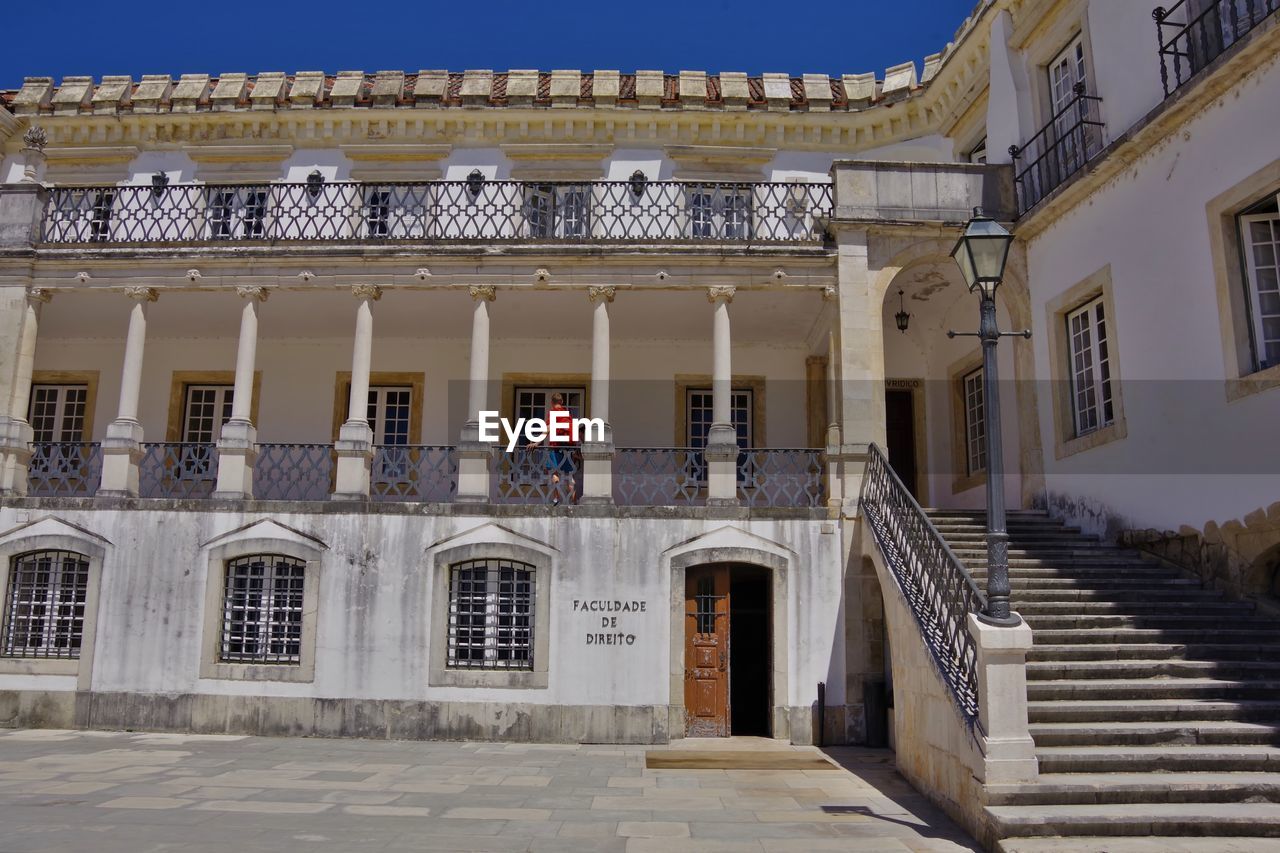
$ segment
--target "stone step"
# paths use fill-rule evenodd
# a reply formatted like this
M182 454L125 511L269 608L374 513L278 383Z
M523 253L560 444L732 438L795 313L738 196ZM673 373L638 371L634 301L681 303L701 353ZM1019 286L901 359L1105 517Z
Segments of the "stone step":
M1234 721L1203 721L1180 723L1152 721L1130 721L1126 722L1032 723L1029 729L1038 749L1045 747L1111 745L1118 746L1255 745L1280 746L1280 723L1257 723ZM1280 771L1274 775L1274 781L1280 787Z
M1053 590L1078 590L1102 592L1140 590L1209 592L1216 595L1218 591L1204 590L1199 581L1179 576L1155 579L1139 576L1114 577L1099 573L1095 576L1080 577L1062 573L1038 572L1034 575L1020 572L1009 577L1012 590L1048 591ZM970 575L976 578L980 574L985 581L986 571L979 573L970 571Z
M1027 681L1028 701L1131 699L1136 700L1163 699L1200 699L1223 700L1256 699L1271 701L1280 700L1280 682L1270 681L1199 678L1132 679L1089 679L1039 681Z
M1118 645L1158 643L1162 642L1175 644L1236 646L1247 645L1267 645L1280 644L1280 626L1233 629L1199 629L1125 628L1101 629L1091 628L1040 629L1035 632L1034 639L1036 646L1072 645Z
M1266 745L1154 746L1130 746L1101 745L1089 746L1036 747L1041 773L1052 773L1209 771L1214 772L1250 772L1274 770L1280 763L1280 748Z
M1035 783L991 785L985 787L989 805L1021 805L1127 803L1214 803L1250 800L1256 802L1280 802L1280 774L1268 772L1218 773L1168 773L1150 774L1117 772L1090 774L1041 774Z
M1026 569L1045 568L1054 569L1068 576L1080 573L1105 571L1114 576L1126 576L1132 573L1149 572L1151 576L1184 577L1187 576L1166 566L1134 556L1097 554L1093 555L1081 555L1065 558L1045 558L1041 556L1020 556L1011 552L1008 562L1010 569ZM961 562L970 572L986 570L986 551L962 555L953 551Z
M1127 696L1122 698L1094 700L1036 700L1028 703L1028 716L1031 723L1100 722L1169 722L1242 721L1280 723L1280 696L1268 699L1221 700L1209 698L1168 699Z
M1247 680L1258 678L1280 681L1280 660L1251 660L1217 661L1168 659L1132 660L1070 661L1029 662L1025 670L1028 681L1103 679L1168 679L1209 678Z
M1224 614L1171 614L1159 612L1150 614L1113 614L1101 613L1079 614L1023 614L1034 632L1064 629L1109 629L1138 628L1161 631L1181 631L1212 628L1223 625ZM1258 630L1272 633L1276 627L1276 622L1249 616L1230 616L1231 627L1236 630Z
M1099 544L1105 544L1098 537L1085 535L1067 530L1046 530L1036 531L1022 531L1011 535L1011 544L1021 548L1035 548L1050 545L1060 545L1068 548L1083 545L1093 546ZM953 529L939 528L938 530L953 548L962 545L985 548L987 543L987 533L982 529Z
M1149 836L1153 835L1234 836L1273 838L1280 837L1280 804L1267 803L1177 803L1004 806L991 806L985 809L997 827L997 834L1004 837L1053 836ZM1077 847L1079 851L1111 851L1106 847Z
M1129 643L1042 644L1036 636L1036 643L1026 657L1031 662L1151 660L1256 661L1280 661L1280 643L1262 645L1254 642L1232 644Z
M1011 593L1015 602L1045 603L1050 602L1119 602L1136 601L1183 603L1190 602L1211 602L1223 600L1223 593L1217 590L1207 591L1195 587L1185 588L1168 588L1154 587L1127 589L1059 588L1020 588L1014 584Z
M1109 613L1140 615L1154 614L1163 617L1173 617L1184 615L1216 614L1218 618L1229 618L1233 616L1252 613L1254 608L1240 602L1207 600L1141 601L1036 601L1028 600L1020 602L1019 612L1026 616L1038 614L1048 615L1069 614L1087 615Z
M1069 838L1055 837L1035 838L1031 837L1011 838L999 841L994 849L999 853L1081 853L1103 851L1107 853L1277 853L1277 842L1272 838L1239 836L1227 837L1152 836L1148 837L1078 836Z

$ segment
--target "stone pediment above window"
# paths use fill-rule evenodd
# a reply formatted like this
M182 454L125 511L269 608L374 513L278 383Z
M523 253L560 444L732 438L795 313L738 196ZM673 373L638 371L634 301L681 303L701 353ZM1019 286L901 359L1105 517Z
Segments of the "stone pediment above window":
M733 525L725 525L684 541L666 550L663 556L673 561L678 561L680 557L696 552L703 555L711 555L705 561L718 561L714 554L723 554L725 562L742 560L742 555L747 554L759 555L769 562L779 562L784 566L797 558L795 552L780 543ZM747 562L757 562L762 560L751 559Z
M520 548L532 549L547 554L558 552L558 548L545 541L523 534L503 525L492 522L487 522L465 530L437 539L426 550L438 552L471 546L496 545L508 545Z
M207 183L247 183L277 181L283 176L283 163L293 152L293 146L286 144L201 144L184 146L184 151L197 165L196 178Z
M453 148L448 144L414 144L356 143L340 145L340 150L353 163L349 174L352 180L378 183L387 182L439 180L444 174L439 162L448 157Z
M139 154L139 148L131 145L116 146L91 146L58 148L50 147L44 150L46 165L44 179L50 183L73 184L112 184L128 179L130 165Z
M666 154L676 163L672 177L677 180L709 182L751 182L765 180L765 166L774 159L778 149L752 146L724 146L679 145L666 147Z
M319 537L269 518L263 518L226 532L217 535L201 543L200 548L215 548L241 544L252 541L273 540L277 542L293 544L309 551L329 550L328 544Z
M113 544L105 537L93 531L55 516L50 516L18 525L0 534L0 549L7 550L7 546L19 545L38 539L49 539L54 537L79 543L82 549L86 547L101 552L105 547ZM75 545L68 541L64 547L74 549Z
M613 152L613 146L605 144L577 143L552 144L548 143L513 143L500 146L502 151L512 162L511 179L529 181L593 181L602 179L605 172L604 160Z

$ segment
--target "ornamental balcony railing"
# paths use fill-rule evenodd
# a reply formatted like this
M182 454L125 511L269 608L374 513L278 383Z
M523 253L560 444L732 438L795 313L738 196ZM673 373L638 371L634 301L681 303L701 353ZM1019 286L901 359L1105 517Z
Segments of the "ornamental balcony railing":
M613 466L613 493L615 504L625 506L685 506L706 504L706 464L701 450L692 448L617 448L615 452Z
M968 614L983 612L987 601L977 585L891 467L881 448L872 444L860 497L861 511L887 567L896 580L914 616L922 636L957 705L971 725L978 718L976 647L968 628Z
M745 451L739 454L738 467L738 497L743 506L760 507L818 507L825 503L823 451L807 449L770 449Z
M1010 147L1015 173L1015 186L1019 215L1024 214L1083 167L1087 162L1101 151L1103 126L1099 109L1101 98L1087 94L1084 83L1075 85L1072 98L1024 145Z
M334 453L332 444L315 444L265 443L259 445L253 471L255 497L262 500L327 501L334 488Z
M179 498L208 499L216 488L218 453L214 444L161 442L142 444L143 453L139 466L139 498Z
M540 447L517 448L510 452L496 454L496 463L492 469L496 480L493 496L495 503L533 504L540 503L571 504L581 492L581 458L576 449Z
M28 466L28 494L37 497L86 497L95 495L100 483L102 459L100 443L36 442L31 445L32 453Z
M825 236L825 222L833 210L830 184L792 183L593 182L437 181L417 183L280 183L276 184L54 187L42 218L41 242L48 245L111 244L144 245L182 244L381 243L634 243L661 242L769 244L821 242Z
M379 446L375 448L371 471L371 499L379 501L451 502L457 494L457 461L454 448L442 446Z
M1162 85L1167 98L1272 14L1280 10L1280 0L1180 0L1169 8L1157 7L1152 14L1157 26Z

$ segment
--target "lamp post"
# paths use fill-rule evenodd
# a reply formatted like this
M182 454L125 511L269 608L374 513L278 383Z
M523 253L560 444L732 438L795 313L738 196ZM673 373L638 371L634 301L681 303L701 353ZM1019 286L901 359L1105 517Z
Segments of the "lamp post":
M1008 540L1004 494L1000 404L996 356L996 346L1002 336L1030 337L1030 331L1015 333L1000 333L997 322L995 294L1002 281L1013 237L1010 232L975 208L973 217L967 224L951 255L958 265L970 292L980 296L980 325L977 333L948 332L948 337L963 335L979 337L983 355L983 396L987 465L986 497L987 501L987 609L978 617L991 624L1005 626L1017 625L1021 620L1010 612L1010 588L1008 568Z

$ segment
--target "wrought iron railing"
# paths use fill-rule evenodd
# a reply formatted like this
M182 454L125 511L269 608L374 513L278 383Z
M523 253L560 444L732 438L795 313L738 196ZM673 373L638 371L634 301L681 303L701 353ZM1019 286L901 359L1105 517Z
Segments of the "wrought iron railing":
M738 462L738 496L743 505L757 507L819 507L825 501L823 451L808 449L760 449L740 452Z
M1166 98L1271 15L1280 9L1280 0L1179 0L1171 8L1157 7L1152 14L1157 26L1162 85Z
M371 496L373 500L388 501L450 502L457 494L457 460L454 448L445 446L379 446L375 448L371 471Z
M697 505L705 503L706 466L701 450L688 448L616 448L613 462L613 491L615 504L631 506L666 506Z
M36 442L31 445L32 453L28 467L28 494L35 497L92 496L97 492L100 483L102 458L100 443Z
M1010 147L1015 171L1015 185L1019 214L1024 214L1079 170L1102 149L1102 132L1104 125L1100 118L1099 106L1101 98L1088 94L1082 82L1074 87L1074 97L1062 107L1041 130L1023 145Z
M792 183L590 182L438 181L419 183L354 183L293 184L54 187L45 210L41 241L50 244L136 244L334 242L630 242L669 241L755 243L804 243L821 241L833 206L830 184Z
M146 443L142 444L143 454L139 466L139 496L145 498L209 498L216 487L218 456L216 445L199 443L167 443Z
M323 501L328 499L333 489L334 458L332 445L317 444L265 443L258 445L258 454L254 466L254 497L262 500Z
M497 452L494 470L497 480L494 496L495 503L536 504L567 504L575 502L580 495L582 484L580 475L581 457L575 448L552 448L540 446L528 448L517 448L509 452Z
M968 629L968 615L985 610L986 600L970 575L890 466L881 448L871 444L860 500L863 517L913 613L924 640L949 687L955 702L970 723L976 720L978 709L975 643Z

